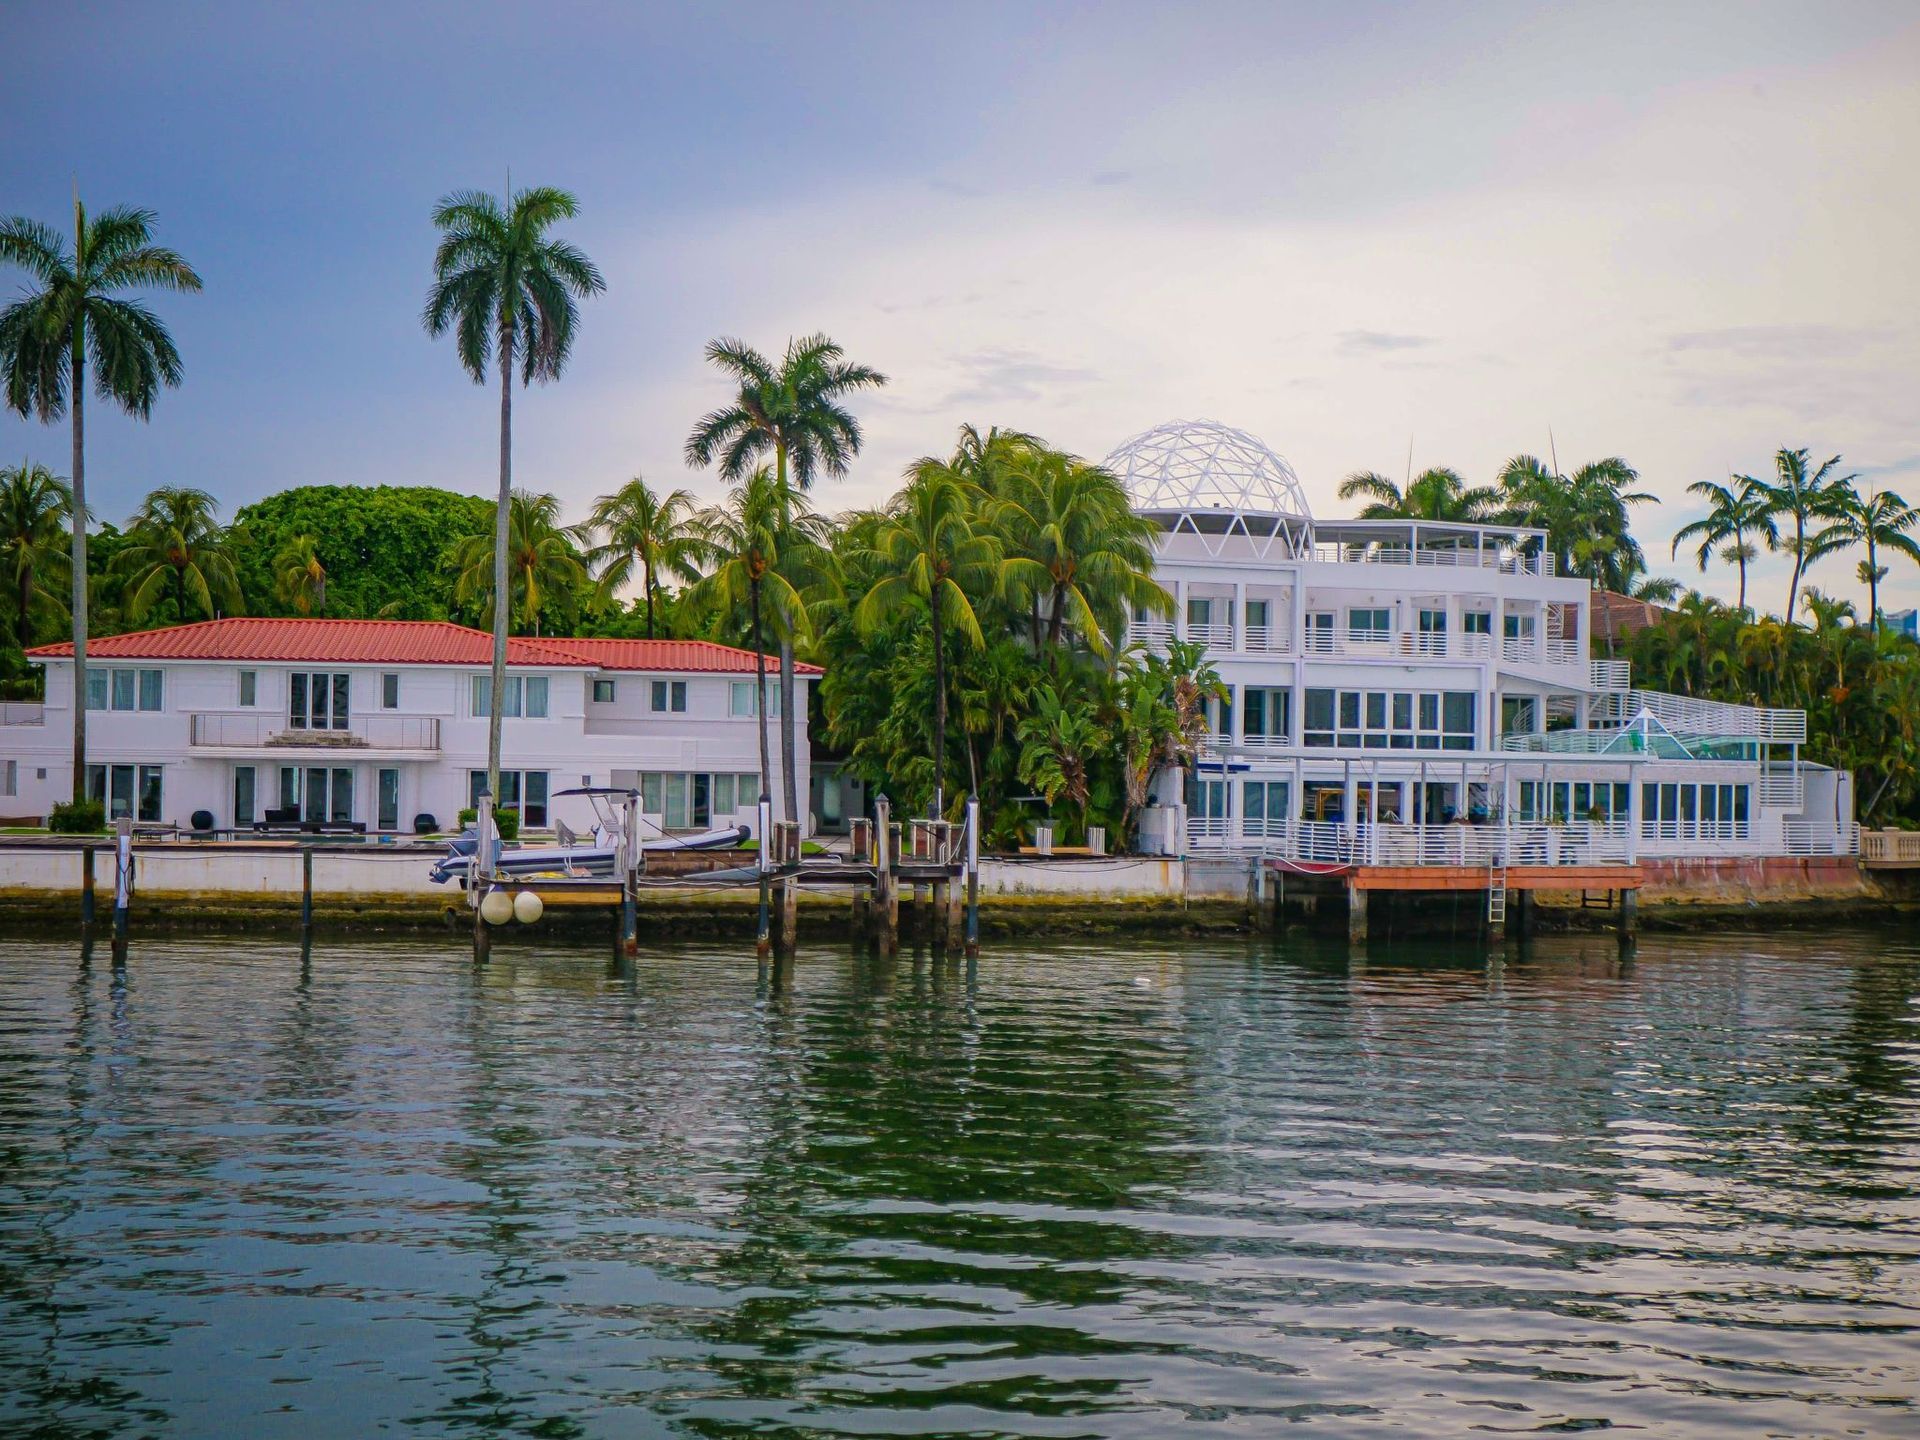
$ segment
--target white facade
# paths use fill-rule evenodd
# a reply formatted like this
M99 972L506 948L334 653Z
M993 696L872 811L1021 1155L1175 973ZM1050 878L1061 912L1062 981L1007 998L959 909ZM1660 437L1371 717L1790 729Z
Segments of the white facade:
M418 816L451 830L476 791L487 762L487 668L476 663L125 656L122 651L155 649L149 638L123 635L89 645L89 785L113 813L190 830L197 813L215 829L246 829L275 811L382 832L412 832ZM551 640L536 643L548 663L509 663L500 802L522 806L524 825L540 829L560 820L584 832L594 818L587 801L556 797L571 786L610 785L640 788L648 820L661 829L697 831L738 823L758 831L759 752L752 671L674 668L675 663L751 665L751 656L719 646ZM71 794L72 665L68 657L35 656L46 669L45 704L0 706L0 816L38 817ZM768 680L775 817L781 814L776 677ZM808 792L805 682L796 698L799 795ZM363 622L208 622L265 631ZM653 653L662 660L649 668L625 668Z
M1310 859L1446 859L1456 852L1470 863L1518 863L1550 851L1555 860L1621 860L1660 855L1845 853L1855 845L1851 777L1800 762L1804 713L1717 704L1633 689L1625 660L1591 658L1592 593L1586 580L1555 575L1540 532L1501 526L1401 521L1314 522L1291 468L1242 433L1202 422L1162 427L1125 444L1108 462L1129 486L1137 509L1161 525L1155 575L1175 600L1171 619L1136 614L1128 638L1160 650L1173 638L1200 643L1231 694L1194 766L1160 774L1141 832L1145 847L1168 854L1208 848L1260 848ZM1475 828L1524 830L1527 856Z

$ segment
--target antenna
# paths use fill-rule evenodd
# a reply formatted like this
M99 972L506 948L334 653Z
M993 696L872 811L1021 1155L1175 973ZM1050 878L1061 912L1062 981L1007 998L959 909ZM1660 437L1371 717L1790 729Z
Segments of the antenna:
M1549 425L1550 459L1553 469L1554 476L1556 480L1560 478L1560 474L1557 459L1557 450L1551 425Z
M1410 431L1406 472L1406 486L1410 489L1411 481L1411 467L1413 452L1413 436Z

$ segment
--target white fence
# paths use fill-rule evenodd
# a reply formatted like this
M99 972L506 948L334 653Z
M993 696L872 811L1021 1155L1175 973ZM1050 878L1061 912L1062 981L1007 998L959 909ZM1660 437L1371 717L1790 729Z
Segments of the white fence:
M1189 817L1188 841L1240 848L1303 863L1403 866L1493 867L1507 865L1578 865L1625 862L1624 834L1601 825L1528 823L1505 825L1357 823L1351 827L1339 822Z
M1492 570L1504 574L1551 576L1555 573L1554 558L1547 554L1526 555L1497 549L1441 549L1330 542L1317 542L1306 557L1317 563L1340 564L1364 563L1439 568L1464 568Z

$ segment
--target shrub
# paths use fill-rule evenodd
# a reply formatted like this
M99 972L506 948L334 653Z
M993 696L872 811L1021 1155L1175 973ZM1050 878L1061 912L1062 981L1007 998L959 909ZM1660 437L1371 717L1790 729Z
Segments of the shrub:
M58 802L52 808L48 818L47 827L50 832L60 834L99 834L105 830L105 815L103 803L94 799L77 802Z
M504 807L495 811L495 821L501 840L509 842L517 840L519 827L519 813L516 808ZM477 809L470 806L459 811L458 822L462 827L475 824L477 820Z

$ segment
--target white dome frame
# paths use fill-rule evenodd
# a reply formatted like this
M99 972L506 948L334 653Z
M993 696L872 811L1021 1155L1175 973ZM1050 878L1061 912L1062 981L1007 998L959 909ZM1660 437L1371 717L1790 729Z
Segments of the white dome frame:
M1313 519L1303 488L1289 463L1250 433L1211 420L1172 421L1140 433L1116 448L1103 464L1125 484L1135 512L1158 522L1170 534L1194 534L1213 557L1221 554L1232 539L1245 540L1260 559L1278 551L1283 558L1296 558L1311 552Z

